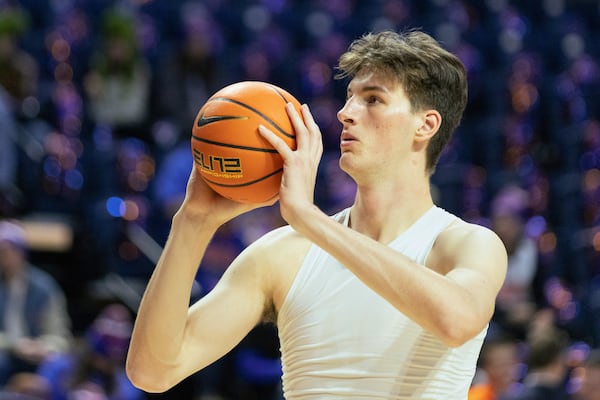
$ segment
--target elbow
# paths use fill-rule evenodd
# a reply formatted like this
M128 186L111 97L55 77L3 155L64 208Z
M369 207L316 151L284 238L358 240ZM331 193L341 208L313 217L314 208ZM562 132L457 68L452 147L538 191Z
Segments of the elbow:
M460 332L447 332L440 335L440 338L445 345L451 348L456 348L461 346L468 342L473 336L466 335Z
M128 357L126 364L126 374L130 382L137 388L148 393L161 393L165 392L174 386L176 384L169 380L168 374L164 373L159 373L155 371L150 367L151 363L145 363L135 360L131 357Z
M474 321L468 321L468 319L462 318L447 318L439 324L438 337L447 347L456 348L462 346L480 333L484 328ZM457 321L462 321L462 323L457 323Z

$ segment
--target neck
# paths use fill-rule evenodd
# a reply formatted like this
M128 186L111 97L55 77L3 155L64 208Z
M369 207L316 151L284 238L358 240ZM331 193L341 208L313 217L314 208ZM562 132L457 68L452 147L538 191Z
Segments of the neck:
M350 224L352 228L382 243L389 243L408 228L433 206L428 179L421 179L405 185L367 187L359 185L354 203L352 207L350 218Z

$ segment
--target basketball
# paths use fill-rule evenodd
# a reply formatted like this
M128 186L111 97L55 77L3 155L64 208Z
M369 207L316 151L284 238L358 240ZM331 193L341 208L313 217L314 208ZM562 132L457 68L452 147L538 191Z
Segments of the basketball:
M286 103L291 102L300 114L300 103L287 91L275 85L258 81L244 81L232 84L221 89L211 96L199 110L193 125L191 144L195 166L206 183L215 191L226 198L243 203L261 203L275 198L279 192L283 167L283 160L277 151L258 133L258 125L262 124L274 132L288 144L292 150L296 148L295 132L285 108Z

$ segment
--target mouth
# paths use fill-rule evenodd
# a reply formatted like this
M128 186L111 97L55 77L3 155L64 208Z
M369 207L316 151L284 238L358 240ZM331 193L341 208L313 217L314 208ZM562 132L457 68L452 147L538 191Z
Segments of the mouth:
M345 132L342 132L340 140L342 145L345 144L352 142L357 141L356 137L355 137L347 132L343 131Z

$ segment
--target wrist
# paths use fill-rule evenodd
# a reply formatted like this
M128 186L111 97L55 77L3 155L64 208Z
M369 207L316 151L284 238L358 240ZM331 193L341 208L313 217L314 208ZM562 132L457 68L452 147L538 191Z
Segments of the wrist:
M296 207L293 212L288 212L284 218L295 231L305 236L309 237L309 232L315 221L319 218L325 215L315 204L311 203L301 207Z
M219 221L209 212L203 213L192 212L183 207L182 207L173 215L172 222L173 227L181 227L190 228L213 232L217 230L223 223Z

